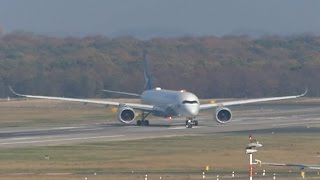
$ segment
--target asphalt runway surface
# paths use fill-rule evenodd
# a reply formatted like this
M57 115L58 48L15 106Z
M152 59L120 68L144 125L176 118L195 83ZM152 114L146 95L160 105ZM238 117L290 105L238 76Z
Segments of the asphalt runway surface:
M214 111L200 115L197 119L199 122L199 126L195 126L191 129L184 127L185 119L181 118L166 120L155 117L151 117L150 122L150 126L146 127L140 127L133 125L123 125L115 119L112 123L86 124L70 124L57 127L0 127L0 147L14 147L51 145L55 145L86 142L87 143L101 141L115 141L132 140L148 138L183 136L195 136L219 133L280 133L284 132L293 133L301 132L320 133L320 104L316 103L308 103L268 104L259 105L244 105L231 107L233 114L233 119L230 123L224 124L218 124L213 118Z

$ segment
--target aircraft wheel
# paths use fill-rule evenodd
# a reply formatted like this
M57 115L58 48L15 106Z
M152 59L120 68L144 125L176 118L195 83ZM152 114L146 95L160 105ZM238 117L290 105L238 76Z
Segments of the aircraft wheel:
M198 121L196 120L194 120L194 125L197 126L198 126Z
M142 122L141 120L137 120L137 126L141 126Z
M193 127L192 122L187 122L186 128L192 128Z
M145 126L149 126L149 120L145 120L144 124Z

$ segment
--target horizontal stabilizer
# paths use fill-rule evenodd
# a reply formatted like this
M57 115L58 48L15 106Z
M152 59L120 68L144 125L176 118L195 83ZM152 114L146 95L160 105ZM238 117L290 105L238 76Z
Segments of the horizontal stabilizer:
M117 94L126 95L138 97L140 97L140 95L139 94L124 92L119 91L105 90L101 90L104 92L113 93Z

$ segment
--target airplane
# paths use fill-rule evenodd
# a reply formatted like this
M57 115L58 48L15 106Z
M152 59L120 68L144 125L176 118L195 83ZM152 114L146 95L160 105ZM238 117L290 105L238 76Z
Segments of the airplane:
M118 91L104 90L104 91L108 92L135 96L140 98L141 103L127 103L99 100L95 100L72 98L59 97L45 96L22 94L16 92L10 87L9 87L12 93L18 96L30 98L43 99L88 103L105 105L118 106L117 119L122 123L127 124L131 124L135 121L136 114L135 110L141 111L141 119L136 121L136 126L149 126L149 121L145 119L151 114L155 116L167 118L182 117L186 118L185 124L187 128L192 128L193 126L198 126L198 121L195 119L201 110L216 109L214 118L218 123L223 124L228 123L232 118L232 113L228 106L271 101L293 99L305 96L307 92L307 90L302 94L294 96L289 96L275 97L251 99L205 104L200 104L199 98L193 93L182 90L179 91L162 89L158 87L153 88L151 78L150 78L147 66L147 56L144 52L144 72L145 86L144 84L145 91L141 94L130 93Z
M255 159L256 163L256 164L263 165L275 166L288 167L299 168L301 171L301 176L304 180L305 176L305 172L304 171L306 168L314 170L320 170L320 165L314 165L298 164L294 164L278 163L267 163L260 161L262 160Z
M298 164L293 164L277 163L266 163L259 161L261 160L257 160L255 161L259 164L265 165L276 166L291 167L298 168L302 170L307 169L305 168L311 169L318 170L320 169L320 165L314 165Z

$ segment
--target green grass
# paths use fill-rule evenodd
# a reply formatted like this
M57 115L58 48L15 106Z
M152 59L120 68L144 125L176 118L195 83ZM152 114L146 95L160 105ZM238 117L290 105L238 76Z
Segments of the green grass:
M15 162L17 164L11 168L11 172L17 169L24 169L28 171L34 170L39 171L43 170L47 171L49 164L52 172L56 171L56 168L74 172L79 172L85 169L92 171L96 169L104 169L109 172L112 170L117 171L129 170L133 169L142 171L147 169L151 171L164 171L201 170L204 166L209 165L213 166L217 169L238 170L247 170L247 157L244 153L244 148L247 142L247 135L223 134L218 135L178 137L170 138L162 138L141 140L112 142L90 143L71 145L34 147L14 148L0 150L0 165L5 167L5 164ZM257 155L258 158L276 162L296 162L312 164L318 163L314 160L319 153L318 141L320 143L320 138L311 134L300 134L296 136L292 136L292 134L278 134L274 135L268 134L264 134L257 137L264 145ZM42 164L34 169L23 164L35 164ZM50 161L43 160L45 155L50 155ZM307 155L302 157L302 153Z
M61 126L65 125L85 123L85 124L92 123L103 123L112 121L116 121L116 114L111 108L107 108L99 106L78 104L76 103L60 102L44 100L30 100L26 101L16 101L4 102L0 103L0 127L32 127L55 126Z
M245 134L214 134L205 136L190 136L126 141L86 143L71 145L48 146L0 149L0 174L4 175L10 173L31 173L35 174L58 173L73 173L73 175L58 176L71 178L92 173L104 174L104 177L113 177L115 173L124 178L133 179L139 179L140 175L134 176L129 174L131 171L138 172L151 172L151 174L169 174L170 177L174 176L177 179L185 179L186 177L180 174L177 175L171 174L177 172L190 172L190 179L196 178L194 174L202 171L208 164L213 172L231 172L233 171L245 173L248 167L248 158L243 149L248 142L248 136ZM264 146L256 155L256 159L267 160L273 162L277 162L317 164L316 156L319 155L319 147L320 137L313 134L304 133L295 135L291 134L256 134L255 136ZM287 168L263 167L269 171L288 172ZM44 160L44 155L50 155L50 161ZM263 169L257 166L256 170L260 171ZM294 170L294 173L299 174L299 170ZM125 172L128 175L120 175ZM51 175L46 178L50 179Z

